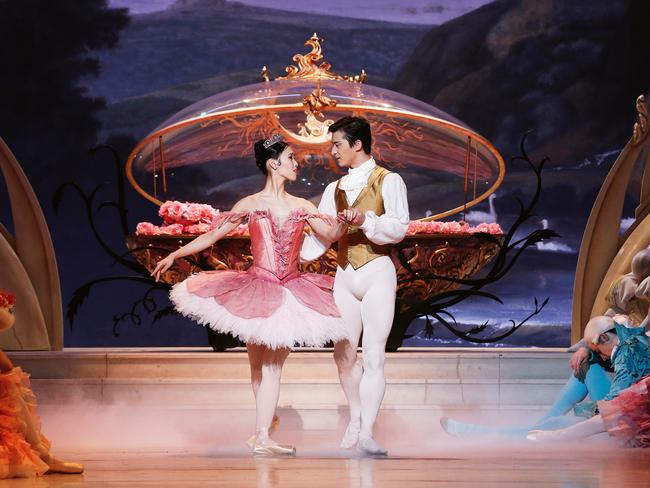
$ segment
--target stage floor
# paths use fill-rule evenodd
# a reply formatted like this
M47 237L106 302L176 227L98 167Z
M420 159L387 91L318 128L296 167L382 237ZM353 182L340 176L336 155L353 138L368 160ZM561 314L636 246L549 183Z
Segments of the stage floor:
M576 446L552 447L520 446L516 448L470 449L452 449L445 453L424 453L416 457L390 457L386 459L298 456L292 459L255 458L221 454L201 455L159 452L133 453L113 452L100 454L66 453L69 457L84 461L88 470L82 475L53 475L34 480L10 480L0 483L3 488L34 487L208 487L312 488L327 487L345 488L422 487L498 487L509 486L578 488L613 487L620 488L649 486L650 480L650 450L617 449L606 451Z
M34 480L0 480L0 487L183 487L187 486L341 488L453 486L457 487L528 486L539 487L607 487L650 486L650 450L621 449L606 434L572 445L539 445L523 440L460 440L445 433L439 425L442 415L490 426L528 425L542 415L568 377L567 352L550 350L410 351L389 354L386 366L388 386L375 431L376 439L390 450L390 457L383 459L364 458L337 447L349 419L330 351L292 353L285 368L278 414L281 420L275 440L297 446L297 458L252 458L244 442L254 431L255 413L245 352L211 353L206 351L104 350L69 350L52 353L29 352L12 354L15 362L31 373L45 435L51 439L56 456L86 464L86 474L77 476L52 475Z

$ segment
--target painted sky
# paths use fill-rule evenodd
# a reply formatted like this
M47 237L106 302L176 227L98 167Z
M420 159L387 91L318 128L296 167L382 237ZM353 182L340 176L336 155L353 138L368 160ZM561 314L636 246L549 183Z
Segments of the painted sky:
M388 0L326 0L318 2L301 0L238 0L242 4L292 11L336 15L354 18L416 24L422 24L433 25L445 22L488 3L493 0L406 0L402 1ZM132 14L148 13L163 10L173 4L177 0L109 0L110 5L117 7L128 7Z

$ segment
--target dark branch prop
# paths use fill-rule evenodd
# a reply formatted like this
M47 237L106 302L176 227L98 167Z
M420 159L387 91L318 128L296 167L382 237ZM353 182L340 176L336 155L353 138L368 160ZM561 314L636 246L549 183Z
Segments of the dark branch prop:
M142 318L138 312L139 307L143 308L146 313L154 313L157 309L157 305L151 294L157 291L169 292L170 286L166 283L154 281L146 268L132 258L133 251L123 253L115 251L101 235L95 223L95 215L107 207L115 210L119 219L122 233L126 237L129 233L128 212L126 207L124 171L120 156L115 149L105 144L95 147L89 151L90 155L94 155L100 150L105 149L111 152L116 171L117 199L105 201L96 207L95 200L100 191L107 184L99 184L88 194L75 182L68 181L59 186L53 196L53 207L57 215L67 190L73 190L82 200L85 207L87 219L93 234L100 247L119 264L136 274L136 276L120 276L106 277L89 281L76 289L67 305L67 317L71 327L73 327L75 319L82 305L90 295L91 291L96 285L120 281L124 281L144 284L149 286L143 297L135 301L129 311L113 316L113 335L119 336L118 325L125 320L129 319L132 324L137 325L142 324ZM154 322L163 316L159 312L154 318Z
M493 241L498 247L498 252L494 259L488 272L481 278L474 279L470 278L462 279L430 273L415 272L404 255L400 253L399 258L401 263L411 276L403 281L428 280L443 280L463 287L437 294L430 299L413 306L398 315L398 320L390 337L387 348L392 351L398 348L411 322L420 317L425 317L425 335L428 339L433 336L433 328L432 317L455 336L466 341L479 344L494 343L505 339L539 313L548 304L549 298L544 299L540 304L535 297L533 311L526 317L518 322L510 320L510 327L504 332L487 337L483 335L490 325L487 321L468 330L462 330L451 313L447 309L471 297L485 298L499 303L503 303L499 297L481 289L502 279L507 275L526 249L548 239L560 237L555 231L548 229L536 229L522 238L513 241L514 236L521 226L533 216L533 211L539 200L542 187L542 171L549 158L544 158L537 164L532 162L525 148L525 144L529 131L522 138L520 145L521 156L512 157L512 162L525 162L534 173L536 180L536 188L529 202L525 204L518 197L519 215L503 238L483 233L482 237Z

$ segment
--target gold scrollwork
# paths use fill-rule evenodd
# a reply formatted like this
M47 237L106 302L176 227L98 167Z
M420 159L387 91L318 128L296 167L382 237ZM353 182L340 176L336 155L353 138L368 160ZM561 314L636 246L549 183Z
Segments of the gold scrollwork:
M350 76L341 76L331 71L331 64L326 61L322 61L323 57L321 45L324 40L319 38L315 32L312 37L305 42L305 46L311 46L311 51L306 54L294 54L293 61L297 63L297 66L293 65L287 66L285 69L287 76L275 78L278 80L303 79L324 79L349 81L355 83L363 83L367 78L366 70L362 70L361 74Z

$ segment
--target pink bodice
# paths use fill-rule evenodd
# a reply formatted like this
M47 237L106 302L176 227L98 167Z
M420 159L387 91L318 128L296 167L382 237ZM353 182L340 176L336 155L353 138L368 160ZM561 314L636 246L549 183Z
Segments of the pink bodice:
M249 217L249 229L254 266L271 273L280 281L285 281L297 277L300 258L300 251L304 236L305 219L309 217L307 213L301 210L292 211L282 222L278 222L268 210L252 212Z
M322 314L330 316L340 316L332 298L333 277L325 275L300 272L298 267L306 219L315 217L330 220L327 216L309 214L301 208L290 212L284 221L278 222L268 209L242 213L227 212L220 215L217 225L227 222L236 223L248 219L253 264L246 272L234 271L208 271L189 277L187 287L188 291L203 297L212 297L234 315L245 318L269 317L283 302L283 287L291 292L297 300L305 306Z

